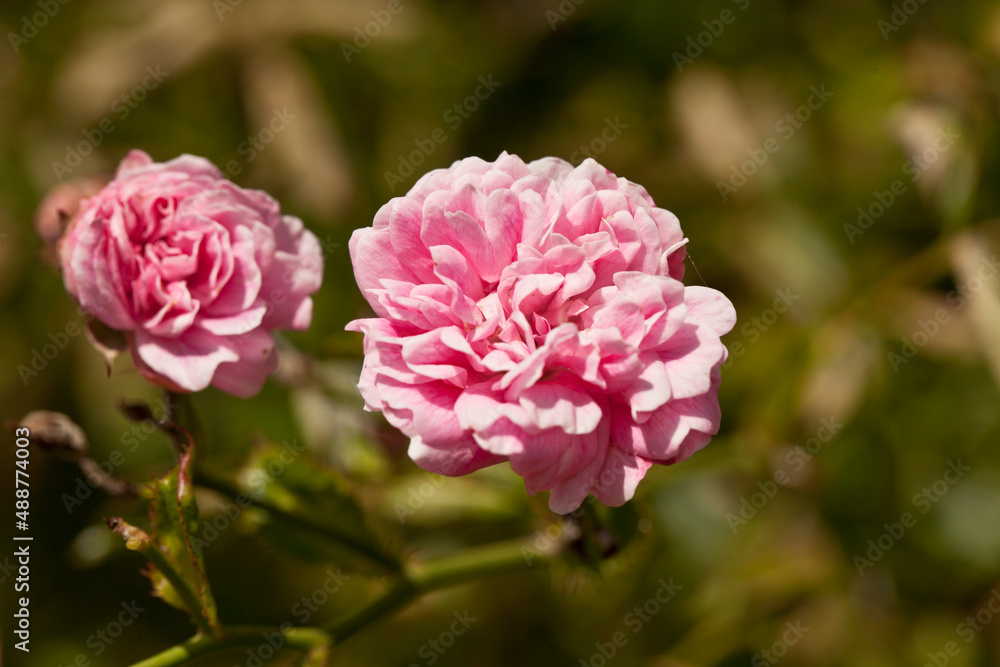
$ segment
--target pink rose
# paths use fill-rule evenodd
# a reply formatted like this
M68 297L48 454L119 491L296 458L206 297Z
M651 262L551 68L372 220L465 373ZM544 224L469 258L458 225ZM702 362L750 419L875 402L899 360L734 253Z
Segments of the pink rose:
M66 287L83 309L109 327L127 333L128 346L139 371L152 382L180 391L199 391L210 385L243 398L255 395L278 363L271 330L308 328L312 314L311 295L321 286L322 258L318 239L295 217L281 215L277 202L264 192L240 188L224 178L216 167L203 158L187 155L159 164L142 151L131 151L121 163L113 180L95 195L84 200L58 248Z
M549 508L560 513L572 511L592 492L603 503L617 507L629 499L651 464L675 464L706 445L719 428L719 367L728 354L719 337L734 327L735 311L728 299L716 290L682 285L686 240L674 215L657 207L642 187L617 177L590 158L577 168L560 159L546 158L529 164L504 152L494 164L472 157L425 175L406 196L393 199L378 211L372 227L355 231L349 245L357 282L378 317L350 322L348 330L364 332L365 361L359 387L368 409L379 410L410 439L409 455L425 470L455 476L507 460L531 493L550 489Z

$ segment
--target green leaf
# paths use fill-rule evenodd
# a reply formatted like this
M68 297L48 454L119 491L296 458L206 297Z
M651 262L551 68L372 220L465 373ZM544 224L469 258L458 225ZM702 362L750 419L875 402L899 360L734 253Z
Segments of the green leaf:
M307 562L319 563L333 561L362 570L373 561L394 569L398 569L398 560L386 550L367 524L360 508L349 494L343 481L333 472L303 454L304 447L294 441L280 445L269 444L256 451L238 475L239 488L259 503L278 509L281 513L249 513L258 518L258 526L264 536L276 546Z

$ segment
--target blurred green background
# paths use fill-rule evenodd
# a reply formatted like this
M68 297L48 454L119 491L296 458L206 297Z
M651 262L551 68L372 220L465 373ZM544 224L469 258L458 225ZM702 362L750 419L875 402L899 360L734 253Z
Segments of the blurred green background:
M405 441L378 417L363 413L355 385L362 340L342 327L368 310L353 281L346 241L389 197L403 194L423 172L472 154L492 161L503 149L529 160L553 154L578 163L587 156L648 189L658 205L676 212L690 241L687 281L722 289L739 311L721 390L723 428L709 447L681 465L652 469L630 505L604 518L637 531L597 573L567 558L547 574L541 568L441 591L370 627L334 650L335 665L564 665L678 667L690 665L1000 665L1000 276L997 272L1000 150L1000 3L978 1L643 0L322 2L315 0L6 0L0 8L0 395L0 417L8 423L37 408L63 411L85 427L95 461L124 453L115 473L141 483L172 465L171 445L160 435L145 436L133 452L116 401L157 399L124 359L108 380L97 353L78 335L34 376L18 370L78 316L31 225L36 205L58 180L109 172L132 146L164 161L184 152L207 156L243 186L267 189L323 240L327 265L311 331L287 336L282 370L251 403L211 390L194 398L208 431L201 452L219 470L233 469L261 441L306 444L313 457L348 478L382 537L416 557L544 530L560 522L503 466L463 479L429 479L405 458ZM32 653L12 650L13 575L1 569L3 657L10 665L128 665L190 636L188 619L149 594L140 559L103 528L103 517L120 514L142 523L142 506L98 492L66 508L83 474L66 460L32 452ZM219 534L207 551L208 570L225 623L301 623L293 608L341 564L287 552L243 519ZM329 620L371 593L370 579L356 572L309 622ZM0 461L0 507L13 507L13 435ZM430 647L465 609L476 620L443 654ZM110 643L99 639L133 600L144 611ZM0 519L0 562L9 563L13 518ZM198 663L223 666L257 664L240 651ZM219 497L205 491L198 499L209 521L224 508ZM670 579L682 588L664 605L650 602ZM425 503L400 521L398 508Z

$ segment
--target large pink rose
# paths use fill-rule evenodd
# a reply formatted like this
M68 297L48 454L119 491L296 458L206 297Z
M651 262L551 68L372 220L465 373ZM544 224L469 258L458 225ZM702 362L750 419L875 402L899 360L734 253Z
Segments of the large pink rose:
M395 198L378 210L373 227L355 231L349 244L357 282L378 318L354 320L346 328L364 333L365 362L359 387L369 409L379 410L410 439L409 454L424 470L458 476L508 459L531 493L550 489L549 507L559 513L573 511L590 493L613 507L628 501L651 464L679 462L706 445L719 428L719 367L728 353L719 338L735 324L735 312L727 297L712 289L682 285L686 241L674 214L656 207L644 188L614 175L590 158L578 167L552 157L528 163L505 153L493 164L473 157L425 175L405 197Z
M60 244L59 253L66 287L83 309L113 329L126 332L129 347L138 370L151 381L178 391L196 392L210 385L244 398L256 394L277 364L272 329L307 329L312 318L312 295L322 283L322 255L317 239L297 218L281 215L277 202L264 192L241 189L223 177L216 167L203 158L187 155L159 164L142 151L132 151L121 163L113 180L95 195L84 200Z

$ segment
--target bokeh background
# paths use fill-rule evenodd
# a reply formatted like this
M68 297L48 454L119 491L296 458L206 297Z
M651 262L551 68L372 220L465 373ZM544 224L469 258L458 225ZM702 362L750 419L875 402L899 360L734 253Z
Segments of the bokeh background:
M578 163L588 156L648 189L658 204L677 213L690 240L687 280L724 290L739 311L722 384L723 428L708 448L681 465L652 469L630 505L604 517L622 530L620 553L596 569L566 559L547 573L540 568L434 593L334 648L336 665L602 665L670 667L693 665L1000 665L1000 203L999 180L1000 3L975 0L714 0L710 2L551 0L321 2L317 0L4 0L0 15L0 418L8 422L38 408L65 411L85 429L96 462L124 455L114 473L141 483L173 464L171 445L159 434L136 436L115 403L158 398L123 359L110 378L82 335L30 374L34 354L80 319L32 228L33 211L49 189L62 180L108 172L134 146L163 161L186 151L210 158L242 186L268 189L323 240L327 268L311 331L286 336L283 369L251 403L211 390L194 398L204 420L203 456L220 470L232 470L263 442L307 445L302 461L317 461L349 481L383 537L416 557L508 537L554 534L561 522L503 466L463 479L430 479L406 459L404 440L376 416L365 414L354 386L360 366L361 336L343 332L346 322L367 312L352 276L346 241L388 198L403 194L423 172L472 154L493 160L504 149L528 160L553 154ZM149 594L141 560L102 526L115 513L143 522L139 502L76 491L83 474L70 462L36 450L31 456L33 651L26 656L12 647L13 575L1 571L3 657L10 665L128 665L191 635L188 619ZM301 622L293 608L344 561L271 539L246 515L210 543L207 567L225 623ZM327 621L371 593L374 583L359 571L309 621ZM0 449L0 507L13 507L13 434ZM477 620L442 654L429 647L465 609ZM143 609L113 642L103 642L126 603ZM10 558L13 517L0 519L0 562ZM258 665L242 651L201 661L205 665ZM209 520L224 508L219 497L204 491L198 499ZM649 603L670 579L681 588L667 604Z

